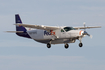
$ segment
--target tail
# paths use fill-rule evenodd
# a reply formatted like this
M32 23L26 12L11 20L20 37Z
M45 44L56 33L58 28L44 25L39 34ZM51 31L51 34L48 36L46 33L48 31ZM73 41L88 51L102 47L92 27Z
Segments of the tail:
M17 26L16 24L16 33L17 35L22 37L31 38L28 34L26 28L22 26ZM17 15L16 13L15 18L15 23L18 24L22 24L22 21L18 13ZM23 33L20 33L21 32Z
M22 21L18 13L17 15L16 13L15 18L15 23L18 24L16 23L22 24ZM25 27L21 26L18 26L16 25L16 31L21 31L26 32L27 31Z

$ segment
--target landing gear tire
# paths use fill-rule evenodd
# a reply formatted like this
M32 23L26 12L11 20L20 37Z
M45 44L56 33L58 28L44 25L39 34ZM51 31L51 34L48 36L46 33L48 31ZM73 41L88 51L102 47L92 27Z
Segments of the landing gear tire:
M47 45L47 48L51 48L51 44L49 42Z
M81 43L79 43L79 47L82 47L84 45Z
M68 49L69 45L67 44L65 44L65 48Z

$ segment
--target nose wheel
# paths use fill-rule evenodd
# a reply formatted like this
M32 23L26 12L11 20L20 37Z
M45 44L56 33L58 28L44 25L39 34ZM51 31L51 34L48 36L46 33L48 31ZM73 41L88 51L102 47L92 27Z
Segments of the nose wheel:
M84 45L81 43L79 43L79 47L82 47Z
M79 38L80 44L79 42L79 47L82 47L83 45L81 39L83 38Z

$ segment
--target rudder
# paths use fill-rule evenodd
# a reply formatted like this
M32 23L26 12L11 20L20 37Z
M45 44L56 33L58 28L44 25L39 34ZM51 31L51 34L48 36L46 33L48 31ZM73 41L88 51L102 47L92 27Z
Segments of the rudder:
M15 18L15 23L18 24L16 23L22 24L22 21L18 13L17 15L16 13ZM21 26L18 26L16 25L16 31L22 31L26 32L27 30L26 31L25 27Z

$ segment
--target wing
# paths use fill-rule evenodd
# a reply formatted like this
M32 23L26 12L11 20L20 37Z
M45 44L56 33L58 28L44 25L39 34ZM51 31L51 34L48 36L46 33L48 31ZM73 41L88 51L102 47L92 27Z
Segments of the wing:
M90 26L86 27L72 27L78 30L79 29L85 29L96 28L101 28L101 26Z
M35 25L23 24L14 24L16 25L25 27L30 28L40 29L48 31L50 30L54 30L59 29L59 27L49 26L39 25Z

